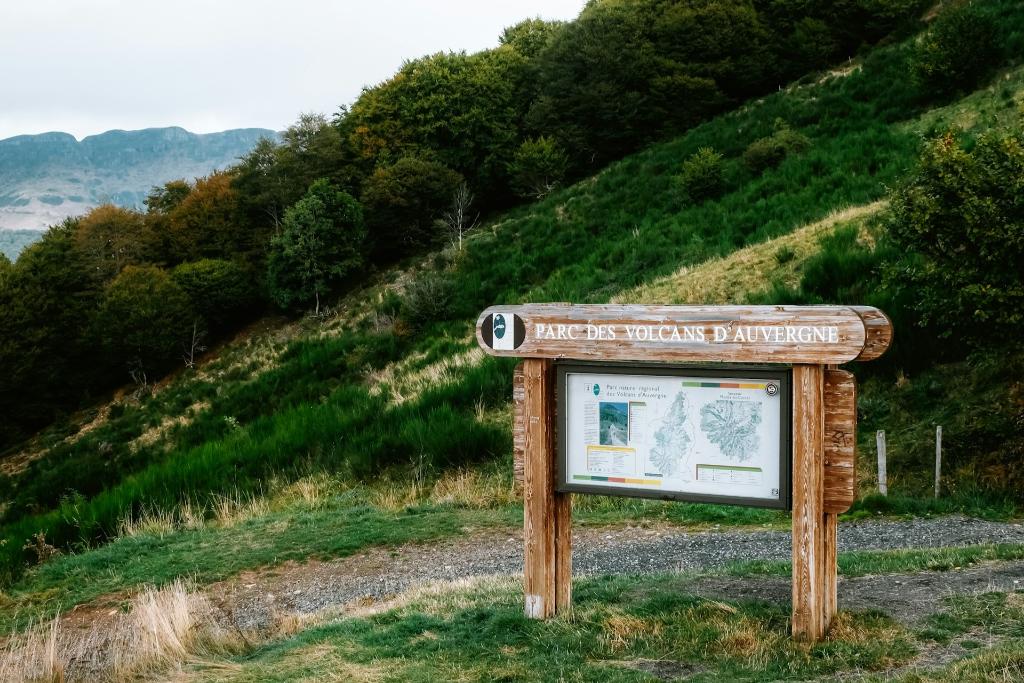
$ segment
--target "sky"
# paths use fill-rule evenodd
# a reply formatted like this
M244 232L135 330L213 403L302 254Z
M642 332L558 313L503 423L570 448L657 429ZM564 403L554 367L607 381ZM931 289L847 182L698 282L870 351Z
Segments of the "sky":
M475 51L496 45L502 29L525 18L572 19L581 11L583 0L16 0L0 0L0 137L62 130L80 138L112 129L134 129L177 125L198 133L245 127L284 129L303 112L335 113L341 105L352 103L364 86L376 84L393 74L405 59L441 51Z

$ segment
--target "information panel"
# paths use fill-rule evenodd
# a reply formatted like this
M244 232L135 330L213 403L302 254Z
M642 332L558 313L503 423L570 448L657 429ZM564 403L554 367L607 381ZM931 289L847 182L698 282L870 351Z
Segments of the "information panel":
M558 364L559 490L566 491L787 508L790 500L789 449L791 392L789 371L738 368L716 369L590 364Z

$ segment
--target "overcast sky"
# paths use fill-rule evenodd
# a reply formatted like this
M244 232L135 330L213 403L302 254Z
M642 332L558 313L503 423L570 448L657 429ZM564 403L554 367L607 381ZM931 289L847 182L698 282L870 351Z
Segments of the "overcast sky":
M199 133L242 127L285 128L303 111L330 113L356 99L362 87L388 78L405 59L439 51L473 51L496 45L500 30L525 18L568 19L576 17L585 0L70 0L0 0L0 139L19 134L64 130L79 138L115 128L126 129L178 125Z

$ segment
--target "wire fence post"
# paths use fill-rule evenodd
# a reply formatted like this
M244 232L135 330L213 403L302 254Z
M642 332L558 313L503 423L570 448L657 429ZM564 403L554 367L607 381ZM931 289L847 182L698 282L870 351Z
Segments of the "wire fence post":
M942 448L942 425L936 427L935 463L934 497L938 500L940 493L941 468Z
M877 458L878 468L878 483L879 491L883 496L887 496L887 480L886 457L886 442L884 430L877 430L876 435Z

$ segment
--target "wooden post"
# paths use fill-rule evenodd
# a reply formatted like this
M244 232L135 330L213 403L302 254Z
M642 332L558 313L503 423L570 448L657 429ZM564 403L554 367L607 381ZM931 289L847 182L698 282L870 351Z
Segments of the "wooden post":
M942 440L942 427L937 425L936 430L935 463L934 498L939 498L940 492L941 466Z
M887 496L887 481L886 458L886 440L884 430L880 430L876 432L876 440L878 471L878 483L879 491L883 496Z
M569 585L571 578L571 544L570 537L571 511L569 495L555 493L554 420L554 374L551 360L530 358L523 361L524 443L524 572L525 612L528 617L542 619L552 617L559 607L568 607L571 596Z
M829 622L827 595L831 589L826 583L826 565L828 551L825 529L828 522L824 509L823 477L824 467L824 366L799 364L793 366L793 399L792 546L792 630L795 638L812 642L823 636Z

